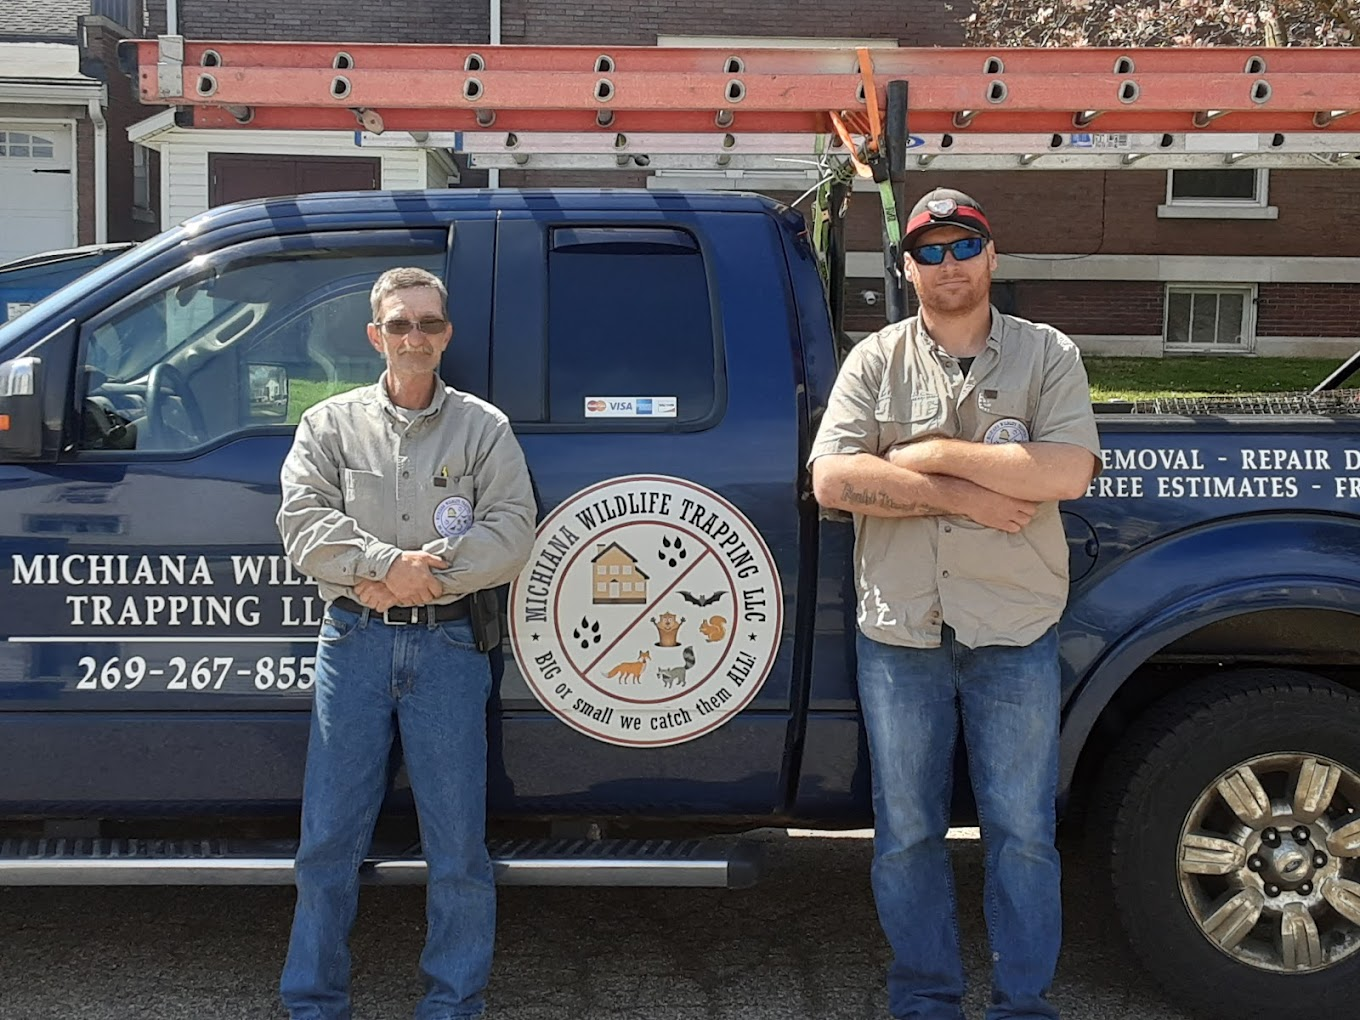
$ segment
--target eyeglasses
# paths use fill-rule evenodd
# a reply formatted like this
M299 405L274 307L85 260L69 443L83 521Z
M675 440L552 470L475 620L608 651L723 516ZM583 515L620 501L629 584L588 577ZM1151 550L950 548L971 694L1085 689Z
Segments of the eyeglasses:
M978 256L985 248L987 240L979 236L972 236L948 243L923 245L909 250L909 254L913 261L921 265L938 266L944 262L946 252L950 252L956 261L966 261Z
M414 330L418 328L421 333L428 335L440 335L449 325L449 320L442 318L424 318L416 322L404 319L394 319L377 324L381 330L392 336L403 336L408 335Z

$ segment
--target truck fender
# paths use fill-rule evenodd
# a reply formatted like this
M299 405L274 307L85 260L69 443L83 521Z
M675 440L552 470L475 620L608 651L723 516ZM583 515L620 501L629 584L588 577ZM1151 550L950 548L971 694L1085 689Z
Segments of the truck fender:
M1246 613L1277 609L1325 609L1360 615L1360 522L1314 514L1289 514L1221 521L1169 537L1133 553L1128 560L1085 587L1063 628L1066 664L1078 681L1064 707L1059 783L1061 799L1066 800L1082 752L1100 716L1125 681L1158 650L1204 626ZM1151 605L1137 593L1163 592ZM1080 650L1094 650L1082 663Z

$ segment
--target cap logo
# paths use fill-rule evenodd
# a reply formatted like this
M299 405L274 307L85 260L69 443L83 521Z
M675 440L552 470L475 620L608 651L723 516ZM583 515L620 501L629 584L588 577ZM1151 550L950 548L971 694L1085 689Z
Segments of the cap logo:
M958 208L955 200L951 198L943 198L929 201L925 205L933 217L942 218L952 216Z

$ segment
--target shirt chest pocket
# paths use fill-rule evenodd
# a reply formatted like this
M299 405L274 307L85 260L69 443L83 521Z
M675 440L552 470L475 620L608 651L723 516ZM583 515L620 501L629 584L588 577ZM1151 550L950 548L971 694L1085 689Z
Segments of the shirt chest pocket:
M976 394L978 414L978 435L973 439L987 443L1028 442L1033 438L1031 434L1033 415L1030 405L1028 392L1020 390L979 389Z
M921 438L926 435L940 432L942 401L937 394L916 392L903 394L892 393L881 394L875 408L875 417L878 425L880 441L880 454L899 444Z
M424 494L424 501L427 505L427 518L434 532L438 537L448 539L459 537L469 531L475 522L476 486L472 475L450 476L442 479L445 485L432 484Z
M344 512L366 530L376 534L385 530L383 525L392 515L393 499L388 495L386 479L381 473L345 468L342 474L342 495Z

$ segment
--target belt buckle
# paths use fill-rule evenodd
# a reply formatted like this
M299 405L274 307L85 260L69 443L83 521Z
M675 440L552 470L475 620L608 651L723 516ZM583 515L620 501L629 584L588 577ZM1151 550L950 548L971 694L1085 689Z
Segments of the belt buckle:
M393 606L383 613L384 623L391 625L413 625L419 623L421 606ZM391 614L395 611L409 613L409 619L392 618Z

